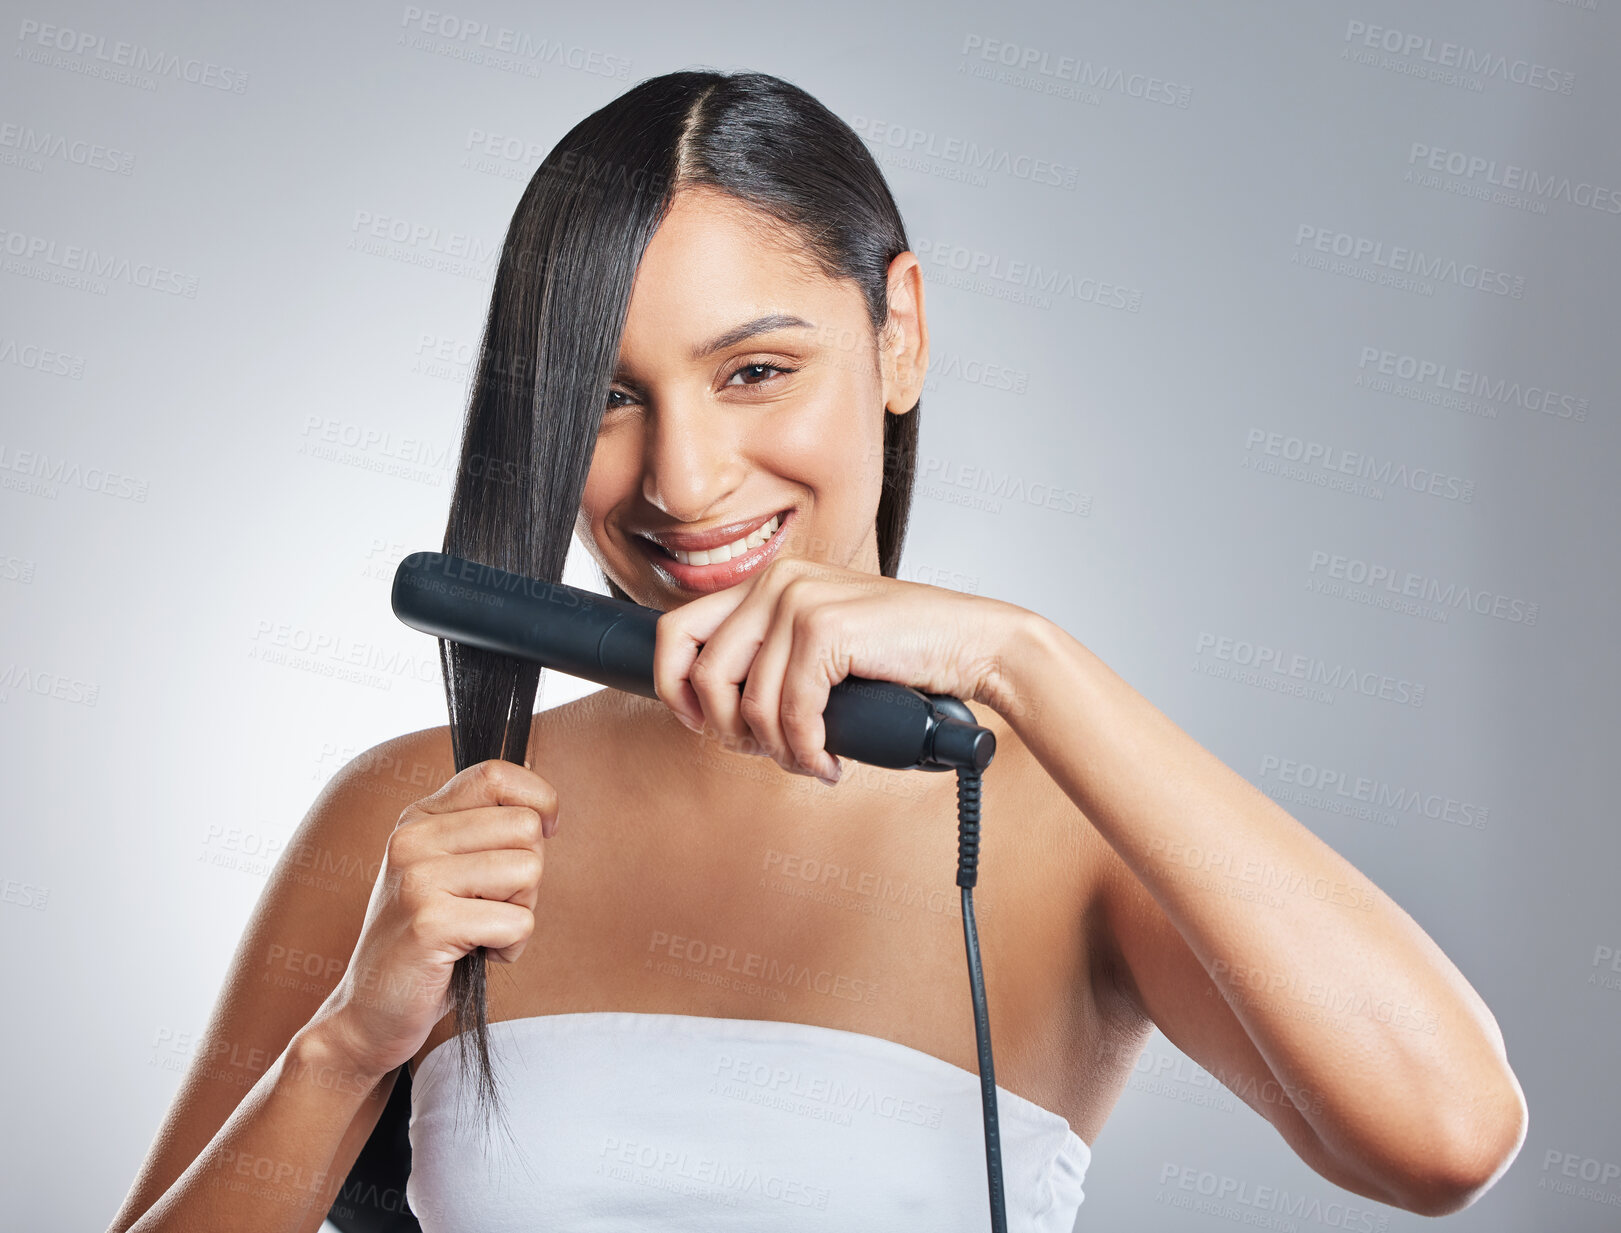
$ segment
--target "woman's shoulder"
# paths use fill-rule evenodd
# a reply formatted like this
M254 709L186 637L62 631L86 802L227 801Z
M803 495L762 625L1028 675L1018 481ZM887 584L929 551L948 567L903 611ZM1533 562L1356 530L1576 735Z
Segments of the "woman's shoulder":
M321 795L327 805L343 805L342 813L363 815L391 829L406 806L437 791L457 773L451 726L443 724L409 731L379 741L349 759L327 782ZM528 745L528 765L545 775L534 759L556 749L569 737L589 736L602 728L604 708L596 693L538 712L532 716Z

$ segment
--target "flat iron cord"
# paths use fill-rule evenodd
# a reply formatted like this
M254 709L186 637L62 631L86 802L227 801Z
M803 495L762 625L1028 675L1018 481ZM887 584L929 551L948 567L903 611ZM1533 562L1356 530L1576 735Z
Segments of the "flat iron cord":
M972 896L977 879L982 773L974 768L957 767L959 830L959 860L957 883L961 889L962 915L978 1052L978 1064L983 1110L989 1200L992 1233L1007 1233L995 1079L987 1007Z

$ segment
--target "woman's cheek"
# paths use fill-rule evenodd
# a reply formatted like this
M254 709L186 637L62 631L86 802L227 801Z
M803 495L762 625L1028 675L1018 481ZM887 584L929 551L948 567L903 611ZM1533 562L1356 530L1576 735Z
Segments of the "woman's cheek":
M858 448L862 440L859 401L838 382L833 389L823 385L786 399L775 405L769 415L768 433L773 455L783 463L814 471L835 471L849 464L848 451Z

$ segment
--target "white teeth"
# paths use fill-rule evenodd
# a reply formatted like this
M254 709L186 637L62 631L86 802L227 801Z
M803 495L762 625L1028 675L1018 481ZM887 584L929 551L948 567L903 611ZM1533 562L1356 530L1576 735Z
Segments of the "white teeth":
M672 555L681 563L691 565L705 565L725 562L763 544L774 534L780 525L779 517L775 515L753 533L732 543L707 550L688 552L671 549Z

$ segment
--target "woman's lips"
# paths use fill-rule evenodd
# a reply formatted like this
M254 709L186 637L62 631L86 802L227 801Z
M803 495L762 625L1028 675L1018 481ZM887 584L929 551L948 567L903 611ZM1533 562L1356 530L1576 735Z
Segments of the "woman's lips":
M779 510L702 532L692 532L672 530L648 530L637 532L674 553L688 554L698 551L710 551L756 535L765 525L786 512Z
M763 543L723 562L700 565L686 564L677 560L667 550L643 536L634 537L639 548L656 570L678 589L698 593L708 593L728 588L757 572L779 551L784 541L784 532L796 517L797 509L790 509L779 513L776 532Z

